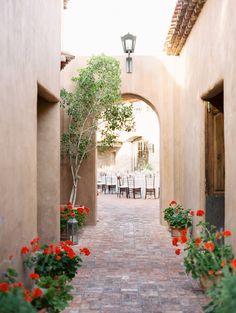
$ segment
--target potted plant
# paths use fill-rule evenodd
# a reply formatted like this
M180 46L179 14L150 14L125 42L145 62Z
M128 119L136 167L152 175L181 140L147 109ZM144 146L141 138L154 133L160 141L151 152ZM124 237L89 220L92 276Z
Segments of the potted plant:
M208 290L207 295L210 299L209 303L204 306L204 313L222 313L235 312L236 304L236 275L235 271L236 267L236 259L234 259L229 263L231 264L223 269L223 275L222 279L215 284Z
M180 237L182 234L182 230L184 229L188 229L191 225L192 227L192 217L190 209L186 209L181 206L176 204L177 205L172 205L168 208L165 211L165 218L168 222L170 227L172 236L175 237Z
M77 221L80 228L85 222L90 211L91 210L87 207L83 206L75 207L73 209L72 203L70 202L65 206L60 208L60 224L61 240L65 240L69 239L67 236L67 231L66 233L67 227L67 221L72 218L75 218Z
M200 236L196 238L189 238L186 242L186 246L185 250L187 254L184 259L184 263L186 272L191 274L194 279L200 279L200 282L204 290L208 289L209 287L222 277L222 269L232 261L233 257L232 249L230 245L224 242L224 238L231 235L231 232L227 230L220 232L216 231L216 228L208 223L201 221L197 226L200 230Z

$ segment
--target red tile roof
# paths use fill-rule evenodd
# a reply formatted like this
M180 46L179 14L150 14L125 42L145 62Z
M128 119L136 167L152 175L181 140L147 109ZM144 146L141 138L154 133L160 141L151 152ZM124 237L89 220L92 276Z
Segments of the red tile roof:
M179 55L193 27L203 7L207 0L178 0L173 14L171 23L165 43L165 50L168 55Z

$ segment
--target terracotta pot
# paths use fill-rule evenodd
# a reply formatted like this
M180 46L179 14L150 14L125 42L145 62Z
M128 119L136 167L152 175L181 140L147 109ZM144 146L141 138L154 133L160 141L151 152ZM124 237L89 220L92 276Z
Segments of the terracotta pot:
M47 312L46 308L42 308L44 309L38 310L38 313L47 313Z
M171 229L171 233L172 237L181 237L182 235L182 231L181 233L182 229L170 227Z
M203 290L206 291L214 285L214 283L218 282L223 276L222 273L215 273L214 275L208 276L205 275L200 277L200 284Z

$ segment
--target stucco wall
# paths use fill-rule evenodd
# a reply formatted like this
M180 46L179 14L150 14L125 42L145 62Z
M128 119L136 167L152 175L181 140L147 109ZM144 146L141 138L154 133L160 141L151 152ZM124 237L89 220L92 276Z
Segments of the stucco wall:
M0 140L0 240L0 267L7 267L7 257L12 254L18 262L20 255L19 248L27 243L38 234L37 223L37 123L37 81L47 89L49 98L54 99L59 96L60 42L60 26L61 2L56 0L51 1L43 0L34 1L30 0L9 0L1 2L0 19L0 26L1 30L0 39L0 82L0 123L1 127ZM54 135L49 138L55 148L52 154L49 150L42 171L47 171L48 162L56 162L51 172L53 185L59 190L59 106L56 105L50 115L47 122L54 126ZM46 190L40 197L50 198L49 202L54 209L59 205L59 192L50 193ZM58 239L59 227L58 223L53 225L51 231L53 235L49 238L54 240ZM45 131L45 138L49 140Z
M224 108L225 130L225 228L233 230L233 235L231 239L236 252L236 234L235 230L236 214L236 198L235 194L236 176L236 165L235 161L236 157L235 147L236 141L236 64L235 60L236 56L236 44L235 40L236 28L236 20L232 18L232 14L235 10L235 0L208 0L203 9L191 33L177 62L183 71L175 74L176 79L180 82L180 94L175 107L175 170L175 194L176 198L186 206L192 209L205 208L205 155L204 102L200 97L214 86L219 80L224 79Z
M173 105L175 101L175 94L177 87L172 75L164 66L162 61L155 57L145 56L133 56L134 64L134 70L132 74L127 74L125 68L125 57L117 57L121 65L121 72L122 86L121 91L123 95L131 94L135 95L148 102L153 109L157 112L159 118L160 128L160 148L161 198L161 208L165 207L174 196L174 183L173 179L174 175L173 140L173 124L174 120L173 113ZM77 56L62 72L61 79L62 86L72 91L73 85L70 78L77 75L77 69L86 65L86 57ZM62 163L61 180L61 202L67 201L69 195L70 175L68 167ZM89 190L87 187L88 181L85 187L81 186L80 192L86 200L86 193L90 198L90 202L85 204L90 206L92 210L92 214L96 212L95 199L91 199L91 193L96 194L96 190L92 190L92 186L95 186L94 181L90 181ZM87 172L95 171L96 166L95 162L88 165ZM63 132L65 120L62 114L62 130ZM96 176L91 177L96 180ZM86 176L86 181L90 178Z

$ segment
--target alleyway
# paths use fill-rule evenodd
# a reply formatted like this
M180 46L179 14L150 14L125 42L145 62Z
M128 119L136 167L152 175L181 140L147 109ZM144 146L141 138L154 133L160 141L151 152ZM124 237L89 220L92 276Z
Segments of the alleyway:
M70 308L64 312L69 313L171 313L193 313L202 312L201 305L205 300L204 296L197 284L187 277L181 264L183 256L176 256L172 247L170 236L165 227L159 224L158 200L145 200L118 198L114 195L99 195L99 221L96 227L89 226L84 228L79 244L91 248L91 255L85 259L83 265L74 281L74 293L75 297Z

